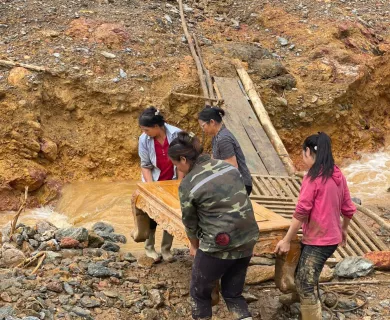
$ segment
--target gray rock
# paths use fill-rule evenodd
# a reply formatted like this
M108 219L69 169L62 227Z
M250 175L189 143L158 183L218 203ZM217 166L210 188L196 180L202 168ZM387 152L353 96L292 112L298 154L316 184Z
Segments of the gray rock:
M12 306L8 305L4 306L5 307L0 308L0 320L4 320L6 317L11 316L15 314L15 311Z
M165 14L164 17L168 23L172 24L173 22L171 18L168 14Z
M115 231L113 227L109 224L102 222L98 222L93 225L92 230L96 232L99 231L110 233L114 232Z
M28 243L29 241L29 243L33 248L37 248L39 246L39 242L33 239L29 239Z
M58 230L57 229L54 225L49 222L44 220L41 220L37 222L35 226L35 230L38 231L36 232L42 235L45 232L50 230L54 231Z
M125 257L123 257L125 261L127 261L131 263L135 262L138 260L129 252L128 252L123 256Z
M106 240L117 243L116 242L126 243L127 241L126 237L123 235L113 233L109 233L100 231L96 231L96 234L101 237L105 240Z
M120 248L117 244L107 241L106 241L101 248L102 249L108 251L115 252L119 252Z
M66 293L72 296L74 295L74 291L72 287L69 283L65 282L64 285L64 289Z
M123 78L127 78L127 73L122 69L120 69L119 72L120 77Z
M286 74L288 73L286 69L280 61L272 59L264 59L262 60L257 60L253 62L250 66L261 78L265 79L274 78L281 75Z
M70 228L65 228L57 230L55 234L55 237L57 241L59 241L64 238L68 237L76 240L80 242L84 242L88 240L88 230L82 227L68 227Z
M277 39L281 46L286 46L290 43L289 42L286 38L281 37L277 37Z
M355 278L365 276L372 272L374 269L374 264L370 260L360 257L347 257L336 265L335 270L336 275L340 277L349 278Z
M79 307L76 306L71 309L73 313L74 312L77 315L81 317L89 317L91 313L89 310L83 309Z
M90 276L102 278L107 277L115 277L120 278L122 277L122 273L116 270L108 268L100 264L96 263L90 263L88 266L88 273Z
M161 294L159 290L155 289L152 289L148 291L149 297L150 299L153 303L156 309L157 308L163 306L164 303L162 294Z
M58 298L60 303L63 305L66 304L68 304L70 299L69 296L65 295L60 295Z
M101 305L99 300L95 299L97 298L93 298L86 296L84 296L80 301L82 306L88 308L92 308L99 307Z
M243 296L247 302L248 303L254 302L259 300L258 299L255 295L248 293L243 293Z
M61 260L63 256L61 253L51 251L47 251L46 254L45 262L52 262Z

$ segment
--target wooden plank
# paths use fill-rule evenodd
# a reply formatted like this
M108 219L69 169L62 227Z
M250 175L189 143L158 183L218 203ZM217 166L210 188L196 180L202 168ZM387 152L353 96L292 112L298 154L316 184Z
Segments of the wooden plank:
M247 134L243 125L239 117L238 117L236 105L243 109L249 105L239 88L237 93L236 88L225 82L225 78L214 77L216 85L221 95L225 102L225 113L224 122L227 128L231 131L238 141L246 159L246 161L248 168L251 173L255 173L268 174L268 172Z
M349 224L354 227L357 232L360 236L367 244L371 249L373 251L387 250L387 247L386 249L382 249L380 245L378 245L377 241L375 234L364 225L363 224L357 216L354 216Z

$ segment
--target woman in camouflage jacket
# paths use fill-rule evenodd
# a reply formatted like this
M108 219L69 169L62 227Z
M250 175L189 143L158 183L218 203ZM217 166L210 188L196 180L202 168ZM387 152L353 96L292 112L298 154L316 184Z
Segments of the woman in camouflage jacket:
M212 319L211 294L216 282L221 279L221 293L229 309L237 319L252 319L246 302L242 295L247 270L253 251L254 246L259 236L259 230L254 215L253 209L240 173L234 166L221 160L213 160L207 155L201 155L202 148L197 138L184 132L180 132L169 147L168 154L174 165L186 175L180 185L179 191L182 213L182 219L190 244L190 254L195 256L192 273L190 293L193 303L192 313L193 319Z

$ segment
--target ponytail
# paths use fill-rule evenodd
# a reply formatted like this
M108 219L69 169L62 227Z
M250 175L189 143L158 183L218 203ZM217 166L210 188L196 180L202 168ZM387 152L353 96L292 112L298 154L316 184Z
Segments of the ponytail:
M179 132L177 136L171 143L168 150L168 155L172 160L176 161L180 161L181 156L182 157L186 158L189 162L194 163L203 152L203 148L198 138L193 135L195 134L185 132L181 131L183 132Z
M332 154L331 141L330 137L326 134L322 132L318 132L318 134L312 135L306 138L302 146L304 151L309 148L311 154L315 154L315 162L308 172L308 176L310 177L313 182L317 177L321 177L325 180L332 176L334 171L334 159Z
M221 123L222 121L223 116L225 115L225 111L222 109L223 108L206 105L206 106L198 115L198 119L208 123L209 122L212 120L213 120L218 123Z
M156 125L160 126L158 127L163 127L165 123L164 117L163 116L160 112L159 110L152 106L143 111L140 116L139 119L139 124L140 126L149 127L153 127Z

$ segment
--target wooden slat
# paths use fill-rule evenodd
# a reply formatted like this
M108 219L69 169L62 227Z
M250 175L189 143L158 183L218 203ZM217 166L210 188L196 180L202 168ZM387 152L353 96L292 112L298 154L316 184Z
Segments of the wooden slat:
M371 232L372 231L368 230L363 226L358 224L357 221L358 221L357 217L353 217L350 223L350 226L353 227L358 234L364 242L368 245L371 250L372 251L376 251L381 248L377 246L373 240L369 237L368 236ZM364 232L362 231L363 229L364 231Z
M370 233L371 239L375 244L378 248L380 250L381 250L385 251L389 249L387 247L377 235L366 227L363 223L358 216L355 215L353 219L360 228L365 229L365 231Z
M225 103L227 113L231 114L236 122L240 127L235 126L229 127L234 123L226 123L226 125L236 137L240 144L247 159L249 169L253 173L261 173L262 171L256 170L256 166L253 162L257 162L257 166L263 165L266 170L265 174L278 175L283 176L288 174L281 160L272 145L256 116L250 104L245 97L241 89L237 78L228 78L214 77L215 82L222 97ZM254 150L257 156L252 156Z
M251 173L269 174L267 170L248 136L243 124L238 115L242 108L250 108L250 105L243 95L236 81L234 85L229 82L225 81L225 78L214 77L215 82L221 95L224 100L225 106L225 113L224 122L227 128L231 131L238 141L246 159L246 161L248 168Z

